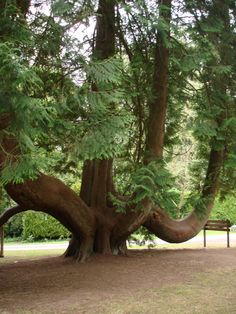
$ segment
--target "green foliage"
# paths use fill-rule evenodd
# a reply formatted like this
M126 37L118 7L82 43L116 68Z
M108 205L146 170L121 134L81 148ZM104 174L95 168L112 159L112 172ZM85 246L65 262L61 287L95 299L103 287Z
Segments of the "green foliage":
M7 161L6 166L1 174L0 180L2 184L12 181L19 183L28 178L34 178L40 168L40 160L31 158L35 151L34 141L44 136L43 127L48 124L51 120L49 107L42 101L34 97L42 89L42 82L33 69L29 68L21 58L21 54L18 48L14 48L11 43L0 43L0 75L5 78L0 83L0 112L13 112L13 120L11 125L6 132L5 130L0 132L1 138L9 134L13 135L18 139L22 154L17 163L12 164L12 159L14 156L9 155Z
M53 3L52 10L55 15L59 15L60 16L65 13L73 7L73 3L66 3L66 2L62 0L58 0Z
M144 245L147 241L149 242L148 247L150 248L154 246L155 246L154 241L156 237L152 234L145 228L142 226L132 234L128 239L129 243L135 242L135 244L140 246Z
M79 123L75 130L78 139L75 144L74 154L73 158L90 159L94 159L111 158L121 154L124 148L124 143L127 142L128 134L128 127L132 120L132 116L127 110L124 105L125 92L121 87L122 65L121 60L114 58L102 61L94 61L84 65L88 80L93 82L91 85L95 87L91 89L90 84L86 84L74 95L77 101L83 109L83 116L79 119Z
M176 193L173 188L174 184L174 178L165 167L163 162L159 161L151 161L147 166L143 166L137 169L136 170L132 177L134 194L135 196L132 202L136 204L140 204L140 202L146 198L151 199L154 203L163 208L171 210L176 207Z
M24 18L19 10L20 9L16 7L16 1L12 0L3 1L5 2L5 6L2 10L2 6L1 5L0 20L0 32L1 42L8 41L9 43L9 41L17 45L25 48L28 44L28 48L30 48L31 44L31 36L32 34L27 26L27 25Z
M233 196L228 196L224 199L223 200L218 198L215 203L210 218L213 219L229 219L232 225L235 224L236 224L236 198Z
M13 238L18 237L22 237L23 229L23 218L24 214L22 213L17 215L16 215L12 217L4 227L4 233L5 237Z
M49 239L68 238L69 234L70 234L69 231L64 228L57 220L50 216L43 213L27 212L26 212L23 217L23 238L27 240L28 239L32 240Z
M36 8L36 13L26 20L13 5L13 1L8 1L8 5L0 14L0 75L1 79L0 84L0 112L13 112L13 120L11 126L0 134L0 139L7 134L15 136L19 142L21 154L16 164L10 155L1 174L0 183L5 184L11 181L19 183L28 178L35 178L40 170L44 169L63 178L70 172L69 180L73 185L81 171L79 162L86 159L121 158L115 161L116 180L122 192L127 195L135 194L133 202L137 204L147 197L176 216L182 195L185 202L181 213L185 213L193 206L205 208L195 193L189 193L192 189L198 192L202 189L210 147L225 150L226 160L222 175L221 185L225 191L235 190L235 155L236 130L235 115L235 36L233 10L228 21L231 25L225 25L225 7L229 2L209 1L205 2L183 1L172 3L171 39L168 35L168 23L159 18L160 11L166 12L167 8L154 1L119 2L117 13L121 7L120 21L117 27L117 38L119 37L120 56L101 61L90 58L93 48L92 35L87 35L83 38L77 38L73 31L82 24L88 26L88 17L92 15L95 7L93 1L68 1L56 0L51 5L49 15ZM166 164L157 162L140 167L144 157L149 113L148 105L153 98L152 89L153 85L154 55L157 43L162 42L170 51L167 117L165 124L165 162L171 162L176 151L183 151L186 145L185 139L194 136L192 140L194 153L188 161L192 162L192 180L185 180L186 172L182 172L176 187L174 179L166 169ZM124 202L112 198L120 212L124 209Z
M119 58L113 58L115 57L107 59L100 61L102 60L93 60L90 62L86 64L84 68L87 74L87 77L93 80L97 85L101 84L106 87L108 83L119 84L120 84L121 80L123 67L122 60Z
M4 209L8 207L9 205L9 197L7 197L7 195L2 186L0 184L0 215L4 210Z

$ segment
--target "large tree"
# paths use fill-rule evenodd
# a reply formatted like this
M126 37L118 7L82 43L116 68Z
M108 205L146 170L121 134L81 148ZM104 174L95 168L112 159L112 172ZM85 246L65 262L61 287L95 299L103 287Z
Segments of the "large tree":
M201 1L197 5L181 2L182 12L171 0L153 1L115 1L99 0L96 15L96 31L92 40L90 57L83 57L74 47L75 37L71 36L73 27L91 15L96 4L91 1L67 3L55 2L49 15L29 16L30 1L3 1L1 17L1 57L0 72L6 78L1 87L0 129L1 135L0 158L1 179L6 191L18 205L5 211L0 217L0 226L16 213L28 210L42 211L55 217L73 234L65 256L73 256L81 262L93 253L112 254L124 254L126 250L126 239L142 225L159 237L170 242L183 242L197 234L206 222L213 206L214 200L219 188L221 170L226 159L234 155L232 141L235 129L235 110L233 104L233 86L227 75L235 79L232 52L235 45L235 6L232 1ZM164 165L165 158L164 149L171 140L170 130L173 122L175 133L181 123L181 114L184 110L183 100L187 97L182 91L192 84L196 94L193 101L191 92L188 96L196 115L206 127L213 125L214 130L208 135L198 129L199 151L204 137L204 157L207 162L206 171L195 207L186 218L176 221L167 214L165 198L169 197L165 190L171 180ZM44 149L43 155L63 150L63 157L71 153L71 147L75 148L69 163L76 169L78 156L82 156L83 161L80 196L56 177L43 174L39 156L40 149ZM134 174L129 193L121 193L114 175L114 164L117 170L126 159L133 162L132 170ZM184 31L189 33L185 44L182 39ZM213 50L210 54L203 45L208 45ZM233 134L227 143L228 132ZM184 21L186 13L192 16ZM200 56L199 49L205 49ZM179 58L184 58L183 65ZM17 29L21 35L17 37Z

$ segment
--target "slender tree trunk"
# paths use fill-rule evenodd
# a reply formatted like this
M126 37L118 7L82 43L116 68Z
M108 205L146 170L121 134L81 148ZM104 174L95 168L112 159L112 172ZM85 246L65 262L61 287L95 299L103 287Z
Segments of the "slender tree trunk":
M147 130L146 149L147 153L146 155L147 161L158 158L162 158L163 154L164 139L165 129L165 124L167 104L168 90L168 77L169 55L168 43L170 34L169 31L160 30L157 35L155 50L154 63L154 68L153 81L152 92L153 98L149 104L149 118ZM164 22L167 29L170 29L171 13L171 0L162 0L160 6L159 10L160 18Z

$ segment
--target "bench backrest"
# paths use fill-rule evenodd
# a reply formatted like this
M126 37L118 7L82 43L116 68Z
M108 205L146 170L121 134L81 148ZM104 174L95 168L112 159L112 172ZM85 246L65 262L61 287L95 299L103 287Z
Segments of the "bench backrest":
M204 230L208 230L225 231L230 231L230 221L228 220L208 220L204 227Z

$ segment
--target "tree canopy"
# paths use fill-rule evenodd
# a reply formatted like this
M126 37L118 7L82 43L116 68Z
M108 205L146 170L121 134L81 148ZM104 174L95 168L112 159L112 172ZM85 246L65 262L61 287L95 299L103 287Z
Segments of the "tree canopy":
M211 210L217 193L222 195L235 193L236 173L236 126L235 85L236 65L235 56L236 34L236 5L234 0L190 1L163 0L159 1L145 0L53 1L3 0L0 6L0 180L2 186L18 205L0 216L0 225L15 213L30 209L47 212L56 218L74 234L66 255L75 255L80 259L86 258L92 251L102 253L123 252L125 239L142 225L158 236L172 242L181 242L194 235L201 229ZM55 177L65 180L68 185L81 185L79 196ZM181 221L174 221L167 214L180 218L193 207L192 213ZM183 169L181 174L178 170L179 166Z

